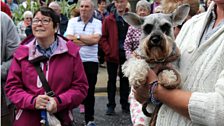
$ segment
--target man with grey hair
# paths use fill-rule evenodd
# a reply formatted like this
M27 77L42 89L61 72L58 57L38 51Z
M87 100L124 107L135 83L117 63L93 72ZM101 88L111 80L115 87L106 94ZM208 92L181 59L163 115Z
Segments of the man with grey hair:
M59 2L54 1L50 3L48 7L52 9L58 14L60 18L60 22L58 32L59 34L63 35L66 30L68 23L68 18L64 15L61 13L61 6L57 3Z
M94 4L91 0L81 0L80 5L80 15L79 17L75 17L69 20L68 26L66 31L67 35L67 38L73 40L75 44L81 45L80 46L80 51L79 51L85 70L89 85L88 94L86 98L83 103L84 103L85 109L85 121L87 125L88 126L94 126L96 125L94 121L94 109L95 99L94 95L95 87L97 81L98 67L98 58L97 54L98 50L98 43L101 37L102 31L102 24L100 20L93 18Z

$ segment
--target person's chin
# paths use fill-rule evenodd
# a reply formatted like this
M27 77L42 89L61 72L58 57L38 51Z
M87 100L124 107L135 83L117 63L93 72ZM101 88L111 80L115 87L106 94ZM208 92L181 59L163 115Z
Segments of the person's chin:
M119 10L118 12L119 14L123 14L125 12L123 10Z
M48 36L45 34L36 34L35 37L38 38L46 38Z

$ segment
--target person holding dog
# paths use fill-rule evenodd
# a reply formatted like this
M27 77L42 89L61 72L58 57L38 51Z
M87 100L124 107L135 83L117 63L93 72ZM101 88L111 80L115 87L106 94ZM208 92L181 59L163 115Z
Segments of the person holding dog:
M32 20L32 28L33 36L30 36L23 41L14 54L11 66L8 75L5 88L6 93L9 99L17 108L14 124L16 126L20 125L27 126L41 126L41 111L46 111L51 114L54 114L60 122L62 126L70 126L73 124L72 109L78 106L84 99L87 95L88 87L88 83L82 62L79 53L79 47L72 42L57 34L57 30L60 22L59 16L50 8L46 7L42 7L36 11ZM38 68L42 69L44 75L42 77L46 78L48 84L41 83L43 79L40 79L39 73L35 68L37 62ZM50 87L53 92L51 96L46 95L50 93L45 89L46 85Z
M176 89L169 90L159 85L153 90L154 98L158 100L163 103L158 113L156 121L156 126L188 126L197 125L220 126L224 125L223 118L224 120L224 96L223 92L224 86L224 61L223 56L224 52L223 47L224 49L224 14L223 16L224 8L224 0L213 0L208 9L206 13L199 14L193 17L185 23L177 37L176 42L181 51L181 56L178 62L178 67L182 77L180 88ZM148 90L144 90L151 85L147 85L135 89L134 91L136 99L142 103L148 98ZM158 79L156 74L156 70L149 70L148 77L148 84L153 82L157 82Z
M141 108L142 110L142 105L137 101L136 100L134 97L132 90L131 91L129 95L130 109L131 118L133 126L148 125L149 119L148 121L148 117L147 117L142 113ZM128 59L134 54L132 54L134 50L138 47L140 39L141 33L141 29L136 28L132 26L129 26L128 30L124 44L124 48L126 57ZM150 3L145 0L141 0L137 2L136 7L136 14L137 14L142 17L149 15L151 10L150 5Z

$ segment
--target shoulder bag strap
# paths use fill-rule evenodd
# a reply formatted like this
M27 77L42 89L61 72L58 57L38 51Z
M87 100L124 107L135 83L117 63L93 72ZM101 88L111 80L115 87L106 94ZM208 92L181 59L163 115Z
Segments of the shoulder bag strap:
M43 72L40 66L40 61L39 63L35 63L34 66L42 83L43 87L45 90L47 94L47 95L52 97L56 95L55 94L49 86L48 81L47 81Z

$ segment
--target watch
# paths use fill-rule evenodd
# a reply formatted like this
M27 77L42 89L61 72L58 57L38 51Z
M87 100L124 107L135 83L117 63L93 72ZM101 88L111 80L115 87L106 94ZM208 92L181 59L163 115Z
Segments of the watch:
M77 35L76 38L78 40L80 40L80 35Z

